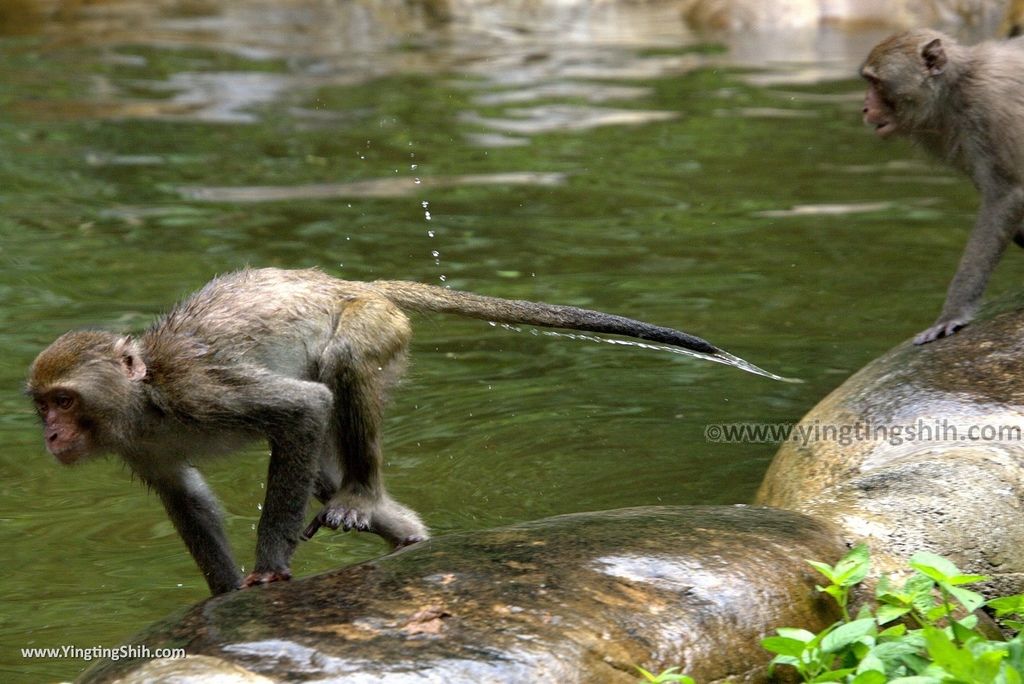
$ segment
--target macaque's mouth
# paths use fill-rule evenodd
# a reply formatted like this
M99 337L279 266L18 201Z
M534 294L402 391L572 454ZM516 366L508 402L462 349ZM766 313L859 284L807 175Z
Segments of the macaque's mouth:
M51 450L51 455L63 465L67 466L76 464L79 461L83 454L73 448L68 449L58 450L55 451Z
M882 122L873 124L875 128L875 132L878 137L885 138L892 134L897 128L893 122L889 121Z

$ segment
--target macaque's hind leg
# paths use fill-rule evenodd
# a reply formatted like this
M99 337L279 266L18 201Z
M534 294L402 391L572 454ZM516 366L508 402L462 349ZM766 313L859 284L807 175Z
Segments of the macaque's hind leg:
M337 441L329 447L340 461L341 480L337 490L302 534L308 540L322 526L337 529L375 532L396 547L427 539L428 532L416 513L388 497L381 480L381 430L387 391L403 370L407 345L411 332L407 318L393 305L384 299L367 298L345 303L334 337L322 355L320 380L331 388L335 398L335 420L333 431ZM322 463L316 489L318 498L330 487L330 468Z
M336 426L332 425L324 450L321 455L319 463L319 469L314 482L314 496L321 504L325 504L336 494L340 487L342 478L341 471L341 457L338 451L338 438L336 434Z

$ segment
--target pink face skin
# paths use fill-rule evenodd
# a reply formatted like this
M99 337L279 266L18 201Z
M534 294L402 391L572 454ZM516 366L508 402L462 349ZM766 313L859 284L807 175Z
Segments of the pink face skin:
M877 84L870 81L864 98L863 117L864 123L875 128L875 133L881 138L885 138L896 132L897 128L891 109L885 103L879 94Z
M63 464L68 465L75 463L89 453L89 439L88 432L82 429L77 416L77 398L67 393L59 393L53 396L47 396L36 400L37 409L44 424L44 440L47 450Z

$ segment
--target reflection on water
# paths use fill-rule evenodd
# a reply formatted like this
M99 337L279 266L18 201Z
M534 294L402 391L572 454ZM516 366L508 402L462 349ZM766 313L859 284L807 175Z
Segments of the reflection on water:
M350 198L395 198L416 196L427 190L448 188L464 185L497 185L505 187L520 185L554 186L564 183L566 175L558 173L519 173L478 174L443 177L436 176L423 179L411 176L404 178L386 178L346 183L287 186L215 187L182 187L177 189L185 198L200 201L223 202L256 202L313 199Z
M730 422L792 422L857 367L924 325L938 308L976 202L968 185L898 143L882 144L861 127L855 65L878 34L825 31L771 38L745 34L728 43L695 37L683 25L675 3L466 2L181 0L166 1L4 2L0 25L0 243L0 427L3 512L0 541L13 560L2 596L0 679L10 681L71 678L85 663L20 659L20 646L114 645L138 628L204 595L204 586L156 501L112 459L73 469L59 469L43 452L35 421L18 387L37 350L68 328L95 326L134 331L214 274L249 265L316 266L351 279L408 278L496 295L596 308L692 332L803 384L777 383L679 356L505 331L477 322L438 317L418 318L410 375L397 392L386 423L386 473L395 496L420 511L436 532L476 529L559 513L648 504L731 503L749 500L772 453L771 445L707 444L703 425ZM266 449L256 445L240 456L204 466L228 513L228 530L242 563L251 563L255 520L264 489ZM384 550L375 537L322 534L300 548L293 568L300 576L369 557ZM1021 260L1006 259L991 288L997 291L1020 279Z

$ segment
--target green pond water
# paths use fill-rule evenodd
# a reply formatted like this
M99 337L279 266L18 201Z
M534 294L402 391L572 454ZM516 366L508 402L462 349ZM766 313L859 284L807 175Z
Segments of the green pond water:
M705 426L733 422L792 423L863 364L933 322L977 204L969 184L929 163L906 143L879 143L860 123L856 62L877 35L825 34L764 56L754 45L687 36L681 26L645 15L579 29L577 16L495 18L439 23L429 15L354 12L372 3L182 3L175 12L125 2L91 4L50 15L50 5L21 2L0 23L0 543L6 558L0 592L0 680L29 681L71 679L88 664L80 659L25 659L21 648L114 646L157 618L204 598L207 589L156 500L113 457L68 470L47 455L21 384L33 355L60 333L76 326L136 330L214 274L245 266L318 267L348 279L413 279L491 294L592 307L694 332L770 371L804 380L790 385L686 357L505 329L450 317L417 318L411 368L390 407L386 428L386 477L394 496L421 512L435 534L492 527L556 514L651 504L729 504L749 502L777 445L709 443ZM238 456L203 466L227 510L229 532L241 562L250 565L265 476L266 447L255 445ZM300 547L292 569L300 577L379 555L386 546L370 535L323 534ZM1005 290L1024 276L1024 255L1011 251L989 289Z

